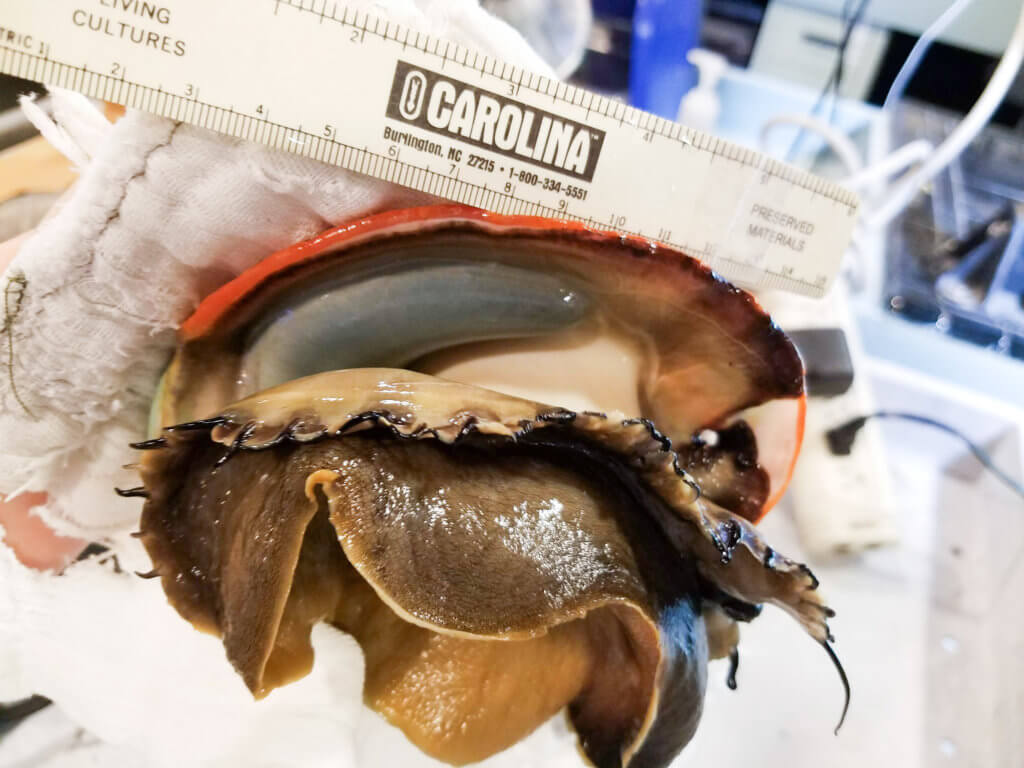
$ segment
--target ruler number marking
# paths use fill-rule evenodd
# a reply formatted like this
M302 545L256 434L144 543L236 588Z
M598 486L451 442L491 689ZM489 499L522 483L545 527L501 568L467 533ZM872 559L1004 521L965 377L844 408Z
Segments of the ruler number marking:
M271 123L265 104L257 105L255 117L199 101L199 90L194 83L184 83L183 92L166 91L127 81L124 61L111 62L110 73L50 59L50 46L41 40L38 53L15 50L0 44L0 68L25 74L43 72L46 79L99 98L114 100L181 120L189 115L190 121L247 139L255 136L267 143L304 156L325 159L347 168L391 181L406 179L415 188L435 194L440 190L448 190L447 197L509 212L532 212L583 221L583 217L570 212L567 199L554 200L555 208L518 196L518 185L507 182L503 191L458 180L460 165L452 162L447 176L400 161L398 145L388 146L387 157L364 148L355 149L336 141L337 132L333 124L323 123L322 136ZM446 43L442 52L439 42L416 32L416 46L441 58L441 68L447 60L494 73L506 81L508 96L518 96L522 85L587 112L601 114L638 131L644 143L653 143L654 134L679 140L707 152L709 164L718 156L753 169L762 185L776 178L803 190L812 200L820 195L852 217L856 212L856 196L807 173L770 161L715 137L695 133L663 119L650 116L600 96L535 75L486 57L481 62L475 52L471 63L468 49ZM363 43L367 31L405 47L414 38L401 25L386 24L381 34L381 20L354 12L353 20L362 23L350 32L349 43ZM762 276L812 294L828 284L828 275L818 272L811 281L795 277L792 265L761 270ZM292 8L337 21L337 2L327 12L328 0L297 2L276 0L275 14L282 2ZM702 251L710 260L734 263L737 269L748 265L717 252L713 243L706 242ZM627 216L620 213L607 214L609 225L628 234L641 234L626 230ZM658 241L671 242L672 232L666 226L657 230ZM349 9L344 6L343 17L348 23ZM699 254L701 249L685 248Z

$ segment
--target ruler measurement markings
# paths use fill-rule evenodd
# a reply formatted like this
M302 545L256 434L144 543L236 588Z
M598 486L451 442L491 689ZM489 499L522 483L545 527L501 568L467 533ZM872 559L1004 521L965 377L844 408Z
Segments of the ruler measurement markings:
M139 87L135 82L130 82L127 89L124 103L133 105L137 104Z
M119 79L93 70L87 66L69 65L50 59L46 50L39 56L0 47L4 69L10 69L13 54L18 71L49 72L47 79L72 84L72 89L87 91L96 96L109 99L115 94L134 106L144 104L149 110L194 123L198 111L201 122L243 139L255 134L266 137L269 125L263 120L196 100L188 100L158 87L155 94L151 88L126 79L123 73ZM674 138L687 138L688 131L673 123L625 108L620 103L514 68L503 66L498 76L528 90L549 92L553 101L580 108L589 117L601 110L624 124ZM773 161L758 162L756 153L716 139L711 148L709 160L719 155L742 165L761 165L766 175L780 178L807 191L812 199L817 195L824 195L835 205L845 205L851 215L857 205L853 195L817 178ZM317 142L303 141L287 149L298 154L337 161L340 153L343 166L358 166L352 170L366 173L368 155L375 155L370 175L387 180L396 178L395 163L384 162L388 170L382 170L380 157L365 147L358 151L357 159L344 157L348 149L335 141L313 136ZM559 210L532 200L483 187L459 180L454 194L464 197L475 191L475 197L503 210L521 211L530 209L563 219L584 220L567 209ZM397 25L392 29L388 24L382 36L378 18L373 33L407 45L410 33ZM414 178L414 188L436 192L439 186L437 172L427 171ZM816 284L782 275L766 267L762 279L787 280L813 289ZM467 50L457 46L455 60L461 66L475 69L480 59L475 55L471 66ZM285 143L287 131L274 124L269 130L279 147ZM448 44L442 53L435 43L433 54L445 61L454 61ZM283 3L289 7L308 12L315 10L315 3L311 0L308 10L303 4ZM416 33L416 40L427 53L430 39ZM720 254L714 259L747 267L746 262L725 258ZM694 134L698 143L709 149L708 140L703 134ZM317 20L326 15L327 0L322 0ZM620 230L635 236L643 234L641 225L634 230ZM310 134L300 129L291 135L309 138ZM450 178L446 178L442 189L456 186ZM361 24L364 31L370 29L365 15ZM330 16L336 16L338 6L335 2ZM496 62L485 60L494 70Z
M575 97L577 90L574 86L567 84L563 84L562 100L566 105L573 105L575 102Z
M104 75L101 78L101 85L100 89L102 94L101 98L105 101L110 101L113 95L111 91L116 83L115 79Z
M210 122L207 128L220 132L219 129L222 122L222 118L223 110L219 107L213 104L209 112Z
M140 109L145 111L145 102L148 100L151 90L148 86L138 85L137 88L137 95L135 104L127 105L135 108Z

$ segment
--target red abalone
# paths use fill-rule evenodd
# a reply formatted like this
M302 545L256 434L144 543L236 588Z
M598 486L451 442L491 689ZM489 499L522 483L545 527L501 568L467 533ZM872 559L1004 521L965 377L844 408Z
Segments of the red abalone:
M229 659L257 697L305 672L313 661L308 636L313 623L327 620L357 638L367 659L365 699L427 753L454 764L477 761L514 743L560 709L567 708L584 753L596 766L665 766L686 743L699 722L708 658L735 650L737 621L750 620L766 601L789 611L828 649L828 615L810 570L772 551L752 525L783 489L793 452L772 469L758 463L758 438L740 417L745 409L776 402L793 404L782 442L800 442L803 370L792 344L750 297L683 254L575 225L441 206L380 214L274 255L209 297L186 324L154 407L154 435L144 443L142 538L171 603L196 626L222 635ZM497 339L548 339L566 334L613 339L635 359L637 412L577 410L428 375L438 354L458 345Z

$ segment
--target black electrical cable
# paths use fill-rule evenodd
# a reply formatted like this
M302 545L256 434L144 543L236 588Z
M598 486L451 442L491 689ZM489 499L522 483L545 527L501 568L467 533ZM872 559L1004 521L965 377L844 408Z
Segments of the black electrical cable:
M859 4L851 15L847 17L844 13L845 26L843 36L840 42L839 50L833 74L834 85L833 90L833 98L829 118L829 124L834 123L841 88L845 74L846 54L853 31L862 20L869 4L870 0L860 0Z
M826 438L830 449L834 455L849 455L857 434L868 420L874 418L886 418L904 420L929 426L941 430L961 440L979 462L1004 484L1024 499L1024 485L995 464L989 453L975 443L963 433L950 425L930 417L911 413L888 411L878 411L873 413L854 418L826 432Z
M26 718L50 705L50 700L44 697L35 695L26 699L11 703L0 704L0 739Z
M810 111L811 116L816 116L821 109L827 97L831 94L833 100L830 110L829 123L834 122L839 93L845 73L845 58L847 50L853 31L863 18L870 0L859 0L855 9L852 4L857 0L845 0L840 16L844 28L837 46L837 57L832 70L813 106ZM807 129L801 127L797 135L786 153L786 160L791 160L802 142Z

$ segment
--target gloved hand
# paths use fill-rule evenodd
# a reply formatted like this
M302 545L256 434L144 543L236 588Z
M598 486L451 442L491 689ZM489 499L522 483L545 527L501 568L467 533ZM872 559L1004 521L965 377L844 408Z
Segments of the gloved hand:
M210 291L277 250L362 214L429 202L430 198L337 168L133 111L111 126L89 102L73 94L54 93L56 123L36 114L45 136L76 163L82 175L57 212L17 248L7 245L1 265L4 286L15 288L18 305L0 338L0 495L0 523L7 531L0 549L0 702L37 693L52 698L74 722L103 741L130 752L134 766L331 766L335 768L437 765L361 702L363 656L353 639L324 624L312 634L317 660L311 675L256 703L225 660L218 639L197 632L170 608L158 584L133 575L151 567L138 541L127 536L139 524L140 500L117 498L112 487L137 485L137 474L121 467L137 458L127 443L141 438L157 378L173 347L175 329ZM513 30L485 14L472 0L364 0L365 9L548 75L548 69ZM573 737L557 718L516 746L488 761L490 766L546 768L579 764ZM108 554L74 563L60 575L25 567L59 568L80 550L83 538L109 547ZM86 760L63 754L61 766L86 765ZM28 509L39 504L48 531Z
M38 516L31 514L32 509L46 503L46 494L38 493L24 493L9 499L0 498L0 526L4 530L3 540L13 551L21 562L30 567L40 569L60 569L73 559L85 546L86 542L82 540L58 535ZM27 235L23 235L0 244L0 273L4 272Z

